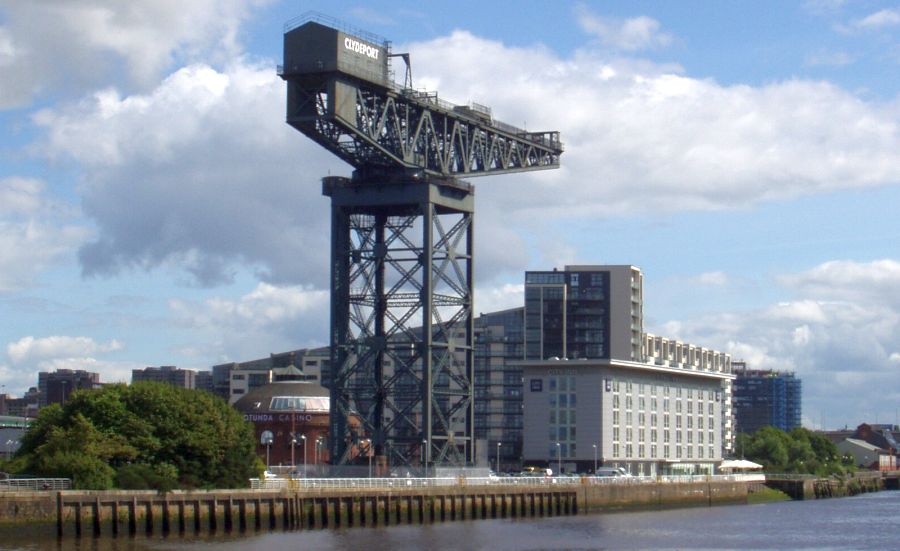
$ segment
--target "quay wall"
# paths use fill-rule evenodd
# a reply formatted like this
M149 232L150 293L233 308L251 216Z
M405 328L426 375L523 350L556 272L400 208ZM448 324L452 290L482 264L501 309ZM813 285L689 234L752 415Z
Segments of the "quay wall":
M746 502L747 492L746 482L712 482L679 483L522 485L518 486L492 485L379 488L183 491L175 491L162 494L146 491L24 491L0 493L0 525L28 523L54 523L60 536L145 534L237 532L359 526L381 526L492 518L512 518L574 515L583 512L631 508L706 506L721 503Z
M795 500L804 500L851 496L861 493L874 492L896 487L896 479L881 477L867 477L863 478L837 479L819 479L811 478L789 479L767 479L766 485L782 491Z

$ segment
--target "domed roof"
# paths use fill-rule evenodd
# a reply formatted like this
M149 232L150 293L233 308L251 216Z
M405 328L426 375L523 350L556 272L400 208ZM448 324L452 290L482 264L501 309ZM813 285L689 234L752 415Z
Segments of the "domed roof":
M245 395L235 402L234 407L243 413L298 412L329 412L330 394L329 390L315 383L296 381L278 381L259 387L253 388Z

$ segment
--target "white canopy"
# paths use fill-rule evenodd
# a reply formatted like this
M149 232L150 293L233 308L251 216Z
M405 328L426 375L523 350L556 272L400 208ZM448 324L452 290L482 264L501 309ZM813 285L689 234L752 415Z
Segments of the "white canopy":
M762 469L764 466L751 461L743 459L734 459L732 460L725 460L719 465L719 469L751 470Z

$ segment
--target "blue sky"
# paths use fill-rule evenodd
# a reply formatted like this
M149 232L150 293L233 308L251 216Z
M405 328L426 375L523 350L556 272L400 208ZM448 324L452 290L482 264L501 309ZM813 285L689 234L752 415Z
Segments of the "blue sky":
M647 331L730 352L755 368L794 369L804 381L804 419L809 427L855 425L863 421L897 422L900 389L900 208L900 3L874 1L811 0L804 2L376 2L240 0L70 1L0 1L0 351L0 386L16 395L37 383L37 371L68 367L99 371L104 381L129 380L131 368L171 364L196 369L326 342L327 329L328 200L320 195L319 177L351 170L284 123L284 86L273 70L281 59L283 24L307 11L317 11L391 39L394 50L411 52L416 87L436 90L449 102L490 104L497 119L532 129L560 130L566 147L561 170L472 180L477 187L477 309L482 312L522 304L522 271L579 263L635 264L645 272Z

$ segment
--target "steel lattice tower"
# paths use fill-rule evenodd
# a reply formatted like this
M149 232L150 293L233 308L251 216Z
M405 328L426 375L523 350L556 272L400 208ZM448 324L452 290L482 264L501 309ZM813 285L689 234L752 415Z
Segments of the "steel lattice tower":
M278 71L287 84L287 123L356 168L351 178L324 177L322 192L332 200L330 367L331 416L329 448L333 463L350 463L360 453L362 440L374 446L374 453L394 464L419 465L437 464L462 465L474 458L474 355L473 314L474 188L457 178L558 167L562 148L558 132L527 132L493 120L486 106L457 106L438 99L437 94L413 91L408 55L402 54L408 71L404 87L392 82L388 41L316 15L307 15L285 27L284 65Z

